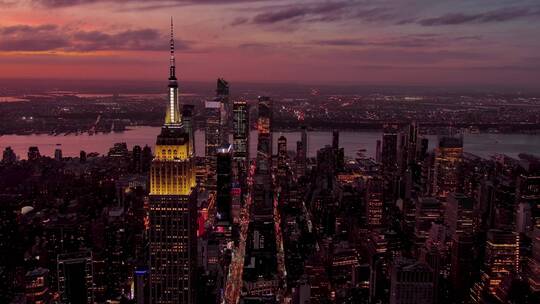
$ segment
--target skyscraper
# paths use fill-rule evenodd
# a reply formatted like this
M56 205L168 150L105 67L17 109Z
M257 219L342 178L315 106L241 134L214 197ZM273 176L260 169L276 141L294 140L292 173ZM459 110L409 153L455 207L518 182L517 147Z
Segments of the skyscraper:
M463 139L460 137L450 137L446 136L439 139L439 144L435 151L434 172L434 194L443 199L447 198L450 192L455 192L458 188L459 178L459 174L458 170L463 158Z
M484 293L495 295L497 289L506 276L516 273L519 268L519 262L520 258L519 249L519 236L516 232L493 229L488 231L487 236L486 248L484 262L484 268L481 273L480 281L473 286L471 294L471 299L473 303L483 303L482 300Z
M384 183L382 179L378 177L374 177L368 179L366 183L366 208L367 224L371 227L380 227L383 223L383 212L384 208L383 203L383 199Z
M93 284L93 260L91 251L83 251L74 253L60 254L57 259L58 285L58 289L62 303L85 303L90 304L94 303Z
M249 109L248 105L245 101L240 100L234 101L233 108L233 133L234 155L234 159L245 161L249 159Z
M382 147L381 158L383 170L387 172L395 172L398 166L397 152L398 148L398 133L397 135L398 125L385 125L384 130L382 143Z
M221 123L221 110L223 105L219 100L205 101L205 115L206 119L205 134L205 151L207 175L207 187L211 189L215 189L216 180L217 152L217 148L221 145L222 141L221 139L223 129Z
M169 81L169 101L166 112L165 123L157 139L154 158L151 165L149 214L150 226L149 236L150 244L150 277L151 303L194 303L195 289L194 277L196 265L196 204L194 198L195 175L193 157L189 135L184 128L180 114L178 95L178 86L175 73L174 44L171 21L171 61Z
M424 263L413 260L408 260L403 258L399 258L391 265L391 278L390 299L389 304L410 303L427 304L434 303L434 292L436 288L434 278L434 274L430 267Z
M230 144L226 144L217 149L217 214L216 214L218 225L229 225L231 222L231 207L232 199L231 195L232 185L232 147Z
M196 154L195 150L194 131L195 133L194 118L195 109L194 105L190 104L184 104L182 107L182 121L185 129L188 134L189 134L190 138L190 144L194 155Z
M469 289L472 283L473 261L473 247L474 219L473 208L474 202L471 198L459 193L450 193L446 206L445 219L451 240L451 282L457 298L462 298L467 295L462 292Z
M229 84L226 80L222 78L218 78L217 81L216 96L216 100L221 102L220 121L221 125L222 135L220 139L221 140L220 144L225 144L229 143L229 130L231 127L230 122L231 124L231 109L229 95Z
M287 153L287 138L281 135L278 139L278 148L277 146L278 152L278 176L282 177L286 175L287 159L288 158Z
M258 165L257 166L258 170L261 171L269 172L271 167L272 147L272 101L270 97L260 96L258 99L258 119L257 123L258 133L257 156Z

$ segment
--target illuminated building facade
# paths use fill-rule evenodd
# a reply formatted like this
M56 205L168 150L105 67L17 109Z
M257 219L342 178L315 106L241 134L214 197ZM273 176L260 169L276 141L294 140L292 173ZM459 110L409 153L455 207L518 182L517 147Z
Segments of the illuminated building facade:
M527 280L533 292L540 292L540 228L535 227L532 234L532 255L528 258L526 274L527 274Z
M369 178L366 183L366 208L367 224L372 227L380 227L383 223L383 212L384 208L383 203L384 181L379 178L375 177L373 178Z
M422 197L417 199L416 203L415 218L415 240L418 246L421 246L427 239L430 233L431 228L433 223L438 221L442 216L442 204L438 199L429 197Z
M25 291L26 303L33 304L44 304L49 302L50 298L50 288L49 283L50 279L49 270L45 268L40 267L31 271L28 271L25 276Z
M451 192L455 192L458 188L459 184L459 174L458 170L463 159L463 137L442 137L439 141L439 146L435 149L434 172L434 183L433 187L435 195L445 200Z
M518 271L520 258L519 247L520 237L516 232L493 229L488 231L487 237L486 248L484 263L484 268L481 274L480 281L473 286L471 294L471 299L473 303L482 303L483 293L488 293L495 297L497 289L506 276L514 274Z
M245 161L249 159L249 130L250 132L249 123L249 107L246 101L239 101L234 101L233 108L233 137L234 157L236 160L240 160Z
M175 75L173 38L171 33L171 62L169 82L169 102L167 108L165 124L157 138L155 149L155 156L151 164L150 177L149 219L150 223L149 235L150 245L150 303L194 303L195 289L194 278L197 258L196 235L196 204L194 196L195 175L192 146L190 142L190 136L184 127L178 110L179 106L177 87L178 87Z

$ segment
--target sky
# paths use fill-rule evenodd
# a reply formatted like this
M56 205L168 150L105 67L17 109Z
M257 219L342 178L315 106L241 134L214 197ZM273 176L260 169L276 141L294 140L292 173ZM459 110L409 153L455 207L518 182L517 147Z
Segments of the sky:
M170 17L174 18L178 78L182 81L209 81L222 76L232 82L246 82L405 85L429 85L434 86L457 85L488 85L518 87L540 87L540 1L532 0L241 0L0 0L0 78L35 79L159 80L167 78L169 31Z

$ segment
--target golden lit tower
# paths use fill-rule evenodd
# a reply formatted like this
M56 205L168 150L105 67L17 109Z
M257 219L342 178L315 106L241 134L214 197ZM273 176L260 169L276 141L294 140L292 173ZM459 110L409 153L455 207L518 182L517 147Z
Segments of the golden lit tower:
M174 47L171 28L171 62L169 82L169 100L166 115L165 123L157 140L155 148L155 156L152 162L150 172L150 190L149 211L150 227L149 231L150 249L150 277L151 303L194 303L195 289L194 273L195 275L197 249L196 244L196 219L195 180L195 175L192 146L190 142L190 135L183 127L178 98L178 87L175 74Z

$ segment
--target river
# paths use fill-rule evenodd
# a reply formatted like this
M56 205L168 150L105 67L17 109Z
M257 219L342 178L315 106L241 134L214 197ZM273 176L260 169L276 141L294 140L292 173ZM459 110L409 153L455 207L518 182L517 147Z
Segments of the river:
M64 156L78 156L80 151L106 153L113 144L119 142L125 142L130 149L135 145L148 145L153 148L160 128L143 126L141 127L133 127L128 131L120 133L100 133L92 135L84 134L77 135L73 134L56 136L43 134L39 135L8 135L0 136L0 148L3 152L5 147L11 146L17 155L22 159L26 158L28 147L37 145L42 155L53 156L56 145L60 144ZM523 152L540 155L540 135L512 134L498 134L483 133L479 134L465 134L464 139L464 151L486 158L497 153L514 157ZM376 146L376 140L381 138L382 133L375 131L342 131L340 135L340 146L344 148L346 156L355 157L358 149L365 149L368 156L374 157ZM308 152L310 156L316 155L316 151L322 147L331 144L332 138L331 132L315 131L308 133ZM273 137L274 141L274 152L276 149L278 136L284 135L288 140L288 150L296 150L296 141L300 140L300 132L275 132ZM204 131L198 129L195 134L196 142L196 152L198 156L204 156ZM250 133L250 147L251 155L255 155L257 135L255 130ZM436 136L429 135L430 148L436 147Z

